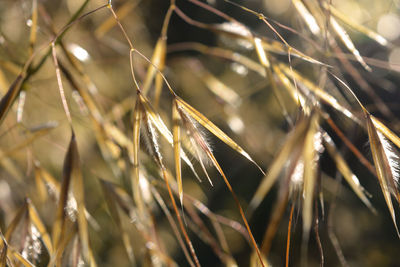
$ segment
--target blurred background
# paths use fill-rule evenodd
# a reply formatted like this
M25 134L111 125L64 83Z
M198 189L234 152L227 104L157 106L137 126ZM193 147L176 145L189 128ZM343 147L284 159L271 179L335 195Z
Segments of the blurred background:
M108 9L103 8L75 23L62 38L62 44L81 68L75 68L61 48L57 48L59 62L75 80L75 87L63 72L63 82L77 140L85 188L86 207L98 226L89 225L90 241L98 266L131 266L117 227L107 206L99 178L115 183L129 192L128 151L116 141L112 166L104 158L98 144L96 125L77 87L87 88L105 121L111 122L127 137L132 137L132 110L135 104L136 94L130 71L129 46ZM169 24L164 73L176 93L217 125L248 152L266 171L282 146L290 128L272 91L270 81L247 66L223 57L221 52L204 53L198 48L200 43L209 47L220 47L259 61L252 42L237 39L191 25L174 13ZM307 4L328 2L355 24L362 25L384 37L391 44L383 46L353 28L343 25L360 53L373 71L368 73L355 59L350 62L365 84L361 84L343 67L338 54L350 58L352 53L336 38L340 50L330 48L327 40L314 36L291 0L249 0L235 2L266 16L271 24L289 44L305 54L332 66L334 72L346 81L373 115L385 121L397 134L400 128L396 122L400 114L398 85L400 65L400 1L354 1L346 0L324 1L303 1ZM40 67L33 71L0 128L0 229L4 234L27 196L31 199L47 229L50 233L56 207L55 201L42 202L35 177L38 165L60 182L62 177L63 162L71 135L70 127L62 105L52 56L45 57L47 48L36 53L33 64ZM337 266L346 263L350 266L400 266L398 255L400 243L377 180L332 132L341 152L362 184L371 195L371 201L378 212L373 214L341 179L331 159L323 153L320 162L324 212L319 221L319 231L325 266ZM32 20L33 0L0 0L0 97L4 96L32 53L47 45L58 31L64 27L82 6L85 13L107 3L99 0L36 1L38 15L37 24ZM135 48L148 58L152 57L170 1L160 0L114 0L112 4ZM209 133L204 132L245 211L263 176L254 165ZM213 212L242 224L240 216L231 195L217 171L211 165L207 168L214 185L210 186L204 174L202 184L184 167L184 192L202 202ZM209 0L204 2L246 25L254 33L271 40L281 40L258 16L222 0ZM159 237L164 242L167 253L180 267L188 265L164 214L159 210L153 209ZM256 241L262 242L277 195L275 187L249 219ZM239 231L223 226L229 247L239 266L248 266L252 247ZM283 266L285 261L287 229L290 209L289 204L283 216L268 258L272 266ZM228 27L225 20L189 1L177 0L176 4L190 19L219 27ZM367 134L364 130L339 116L332 115L349 139L372 163ZM211 247L189 230L190 236L202 266L224 266ZM300 261L302 228L299 215L295 211L290 257L291 266L298 266ZM308 64L294 56L291 62L294 68L309 79L319 83L323 74L322 66ZM159 106L161 116L171 130L171 96L164 85ZM318 266L322 262L315 234L310 234L308 266ZM134 68L139 84L143 86L149 64L143 58L134 55ZM129 232L135 255L143 255L145 244L132 228ZM173 171L174 161L172 148L162 141L163 157L168 168ZM298 109L288 97L284 102L291 117L295 120ZM149 176L157 177L150 157L142 156ZM31 46L30 35L33 24L37 27L36 41ZM288 63L288 56L276 54L275 60ZM41 256L43 261L37 260L38 266L45 266L46 256ZM151 90L148 97L153 100L156 94ZM373 88L372 94L362 88ZM207 221L206 226L211 228L211 222Z

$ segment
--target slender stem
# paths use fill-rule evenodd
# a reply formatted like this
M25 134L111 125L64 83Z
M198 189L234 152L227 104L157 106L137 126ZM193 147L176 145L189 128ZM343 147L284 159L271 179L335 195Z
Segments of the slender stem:
M318 208L317 201L315 201L315 222L314 229L316 237L316 241L318 246L318 248L320 255L320 267L323 267L324 265L324 257L323 250L319 233L318 229L319 227L319 221Z
M167 37L167 33L169 24L172 14L174 11L176 7L175 4L175 0L171 0L171 3L166 15L164 19L163 25L161 33L161 38L166 39Z
M109 3L110 4L105 5L108 7L117 23L129 45L131 49L135 49L134 48L133 44L128 36L128 35L125 30L115 12L112 7L111 2L110 0Z
M134 72L133 59L133 52L136 50L132 49L130 51L130 67L132 78L134 82L136 88L138 92L141 92L141 90L138 83Z
M180 226L182 232L188 245L193 258L197 267L200 267L200 264L198 259L196 255L192 244L186 230L182 219L176 204L168 179L165 169L162 170L164 180L166 184L166 185L170 198Z
M339 137L346 145L365 167L367 167L370 172L376 176L377 176L375 168L371 165L371 164L365 157L354 145L345 135L338 127L333 121L331 118L327 118L326 121Z
M177 95L172 88L170 84L164 75L157 67L154 63L150 62L152 61L150 60L138 50L137 49L133 49L132 52L134 52L141 56L142 58L154 67L157 72L161 76L168 88L171 94L175 97L177 97Z
M156 200L167 217L172 229L174 232L179 244L181 247L187 260L191 267L195 266L193 262L190 257L189 253L183 241L177 226L171 214L161 196L154 187L151 187L151 190Z
M290 247L291 233L292 223L294 208L294 203L292 203L291 208L289 220L288 227L287 243L286 246L286 256L285 267L288 267L289 265L289 255Z
M55 68L56 72L57 81L59 89L62 102L64 110L66 114L69 124L72 125L72 120L70 111L68 105L65 95L64 89L61 76L60 69L58 62L56 53L55 48L55 44L54 42L50 45L52 45L52 55Z

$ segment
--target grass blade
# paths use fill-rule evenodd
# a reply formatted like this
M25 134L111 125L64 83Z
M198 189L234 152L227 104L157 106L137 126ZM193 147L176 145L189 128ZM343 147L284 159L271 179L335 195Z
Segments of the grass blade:
M67 155L64 161L63 178L58 200L58 205L55 220L53 224L52 236L53 242L53 247L57 253L61 253L59 250L64 239L66 219L67 214L66 213L67 208L68 194L70 183L71 176L70 175L71 170L70 169L67 158L70 157L70 151L69 149Z
M334 16L352 28L358 31L372 39L383 46L387 46L390 44L389 43L384 37L368 28L351 20L347 16L343 14L337 9L332 5L328 4L327 2L323 2L324 7L330 11Z
M394 144L399 148L400 148L400 138L394 133L384 124L378 119L371 115L370 114L370 118L373 123L373 124L377 131L378 131L391 141Z
M270 217L267 229L264 235L261 249L264 256L268 256L272 246L272 242L275 236L279 226L281 220L287 207L291 186L291 182L293 182L293 177L298 165L303 164L303 160L299 164L299 159L300 153L295 153L295 157L290 160L289 166L286 168L285 177L283 177L281 185L278 192L278 196L273 208L272 213ZM301 176L302 180L305 179Z
M355 122L361 125L362 124L358 117L351 111L343 105L337 101L337 99L309 80L303 77L303 76L286 65L281 63L279 67L285 74L287 76L293 79L297 82L302 84L309 90L324 102L340 112L341 113Z
M274 64L273 67L274 73L276 74L280 81L288 91L294 102L304 110L307 112L306 101L302 93L292 84L291 80L288 79L278 66Z
M262 181L249 204L249 208L248 213L252 213L258 206L265 197L278 178L284 166L290 157L297 148L298 145L303 143L305 138L306 132L309 126L309 118L305 117L299 122L288 136L283 146L269 169L268 173L264 177Z
M250 157L250 155L235 142L202 114L184 101L180 98L178 96L176 100L179 107L186 111L191 117L208 130L212 133L218 138L229 146L236 151L242 155L255 165L263 174L265 174L261 167Z
M149 118L154 125L162 136L164 137L171 146L173 146L173 136L159 115L154 110L151 105L148 101L143 95L139 93L138 96L141 103ZM196 177L200 180L200 179L191 162L184 151L182 149L180 153L180 154L182 158L185 162L190 168Z
M308 10L302 2L303 1L297 0L292 0L292 2L295 7L302 17L313 34L318 36L319 35L321 31L319 26L316 20L313 16Z
M261 264L264 267L264 265L262 255L255 240L247 220L243 210L237 197L236 194L233 189L223 171L218 162L211 151L212 150L206 150L206 152L213 164L220 174L233 197L236 203L237 208L238 208L243 221L246 227L248 234L250 237L253 246L257 254Z
M0 126L8 112L18 95L21 90L21 88L24 76L20 73L11 85L7 92L2 98L0 102Z
M64 160L63 173L63 179L60 191L56 216L53 226L53 245L57 255L62 256L62 251L59 250L66 244L61 245L66 242L66 225L68 205L71 190L72 196L76 200L78 216L78 228L80 240L85 260L89 260L89 241L87 223L85 215L83 183L82 176L80 168L79 157L75 135L73 130L69 146Z
M29 56L31 56L33 52L34 46L36 42L37 30L38 11L37 6L37 0L33 0L32 3L32 9L31 24L31 28L29 40L29 48L28 52Z
M7 90L9 87L9 83L5 75L5 74L1 68L0 71L0 91L1 95L2 95L6 94ZM1 59L0 61L0 66L1 64ZM19 73L18 71L17 74Z
M46 203L44 202L48 199L48 195L46 185L44 181L41 176L41 169L37 162L36 164L35 162L34 171L35 180L37 195L38 193L38 197L41 203Z
M330 16L330 23L335 31L338 35L343 43L347 48L355 57L360 64L368 71L371 72L371 68L367 65L362 57L345 30L341 27L334 17Z
M163 71L165 65L166 49L166 39L161 37L162 38L159 38L156 44L151 61L154 64L150 64L148 68L147 73L142 90L144 95L146 95L156 75L160 76L157 71L155 67L156 66L159 71ZM160 92L160 88L156 88L156 92ZM161 86L162 84L157 83L157 86Z
M377 172L378 179L387 205L393 221L397 233L400 239L400 234L397 225L395 216L395 212L393 206L391 198L391 190L394 190L390 185L394 182L388 159L385 153L381 140L369 114L364 110L365 114L371 151L372 153L373 159Z
M191 241L188 235L186 230L181 216L178 209L173 195L169 184L169 180L167 174L166 169L163 163L159 143L158 145L157 135L153 126L156 125L156 128L160 130L161 128L163 136L168 136L172 139L171 134L168 129L162 121L158 114L156 114L142 94L138 91L138 100L143 107L144 111L143 118L144 125L143 129L145 134L143 136L149 144L149 149L152 154L154 160L159 168L161 172L167 188L171 202L178 220L181 231L185 238L187 244L196 266L200 266L200 264ZM159 124L158 128L156 124ZM171 139L171 143L173 142Z
M172 109L173 131L173 140L175 168L178 187L179 196L182 208L183 206L183 189L182 182L181 161L181 157L180 153L181 149L181 141L180 124L181 122L177 104L175 98L172 105Z
M81 75L89 90L80 86L78 82L74 78L71 72L67 69L65 65L58 61L59 68L71 86L73 88L78 92L89 112L90 118L95 132L96 140L103 157L108 163L117 177L121 175L120 171L116 166L115 162L121 153L121 148L114 143L117 142L120 146L125 147L130 151L131 147L129 139L113 125L104 120L99 108L90 92L93 88L93 84L88 77L83 74ZM68 51L64 50L67 58L71 59L70 62L79 73L82 73L79 66L68 53Z
M23 266L28 267L35 267L35 265L34 265L28 260L24 257L18 252L12 249L8 250L11 252L12 257L13 257L19 261Z
M143 114L142 106L138 94L138 98L133 112L133 167L131 179L132 192L135 202L139 209L140 214L143 215L144 211L144 208L140 190L139 183L139 159L140 137L140 127L141 121Z
M79 236L82 247L82 253L86 261L90 261L90 253L89 238L88 227L85 212L85 197L82 173L81 169L80 160L78 149L74 132L72 132L71 142L69 150L71 151L71 157L67 160L71 160L72 176L72 191L77 203L77 212L78 228Z
M328 152L332 158L334 160L339 171L353 190L360 199L371 211L376 212L368 199L364 193L365 189L360 184L359 180L351 170L347 164L345 160L337 149L333 141L329 135L324 131L323 136L324 146L326 147Z
M318 121L318 115L315 113L311 115L309 128L307 130L304 139L303 160L304 164L303 199L302 215L303 219L303 240L308 240L312 222L313 201L314 197L316 180L317 180L317 169L318 165L316 161L318 160L318 146L320 141L320 133L318 130L319 126Z
M329 67L331 66L327 64L317 60L311 57L292 47L288 47L281 43L282 42L274 41L268 42L265 40L263 40L262 43L263 48L267 51L270 51L274 53L281 54L290 55L310 63L323 66Z
M45 188L45 190L47 186L49 192L54 198L58 199L60 194L61 186L59 182L46 170L37 162L36 164L35 162L35 172L37 175L37 179L40 179L42 184L44 184ZM47 190L46 192L44 200L47 200Z
M1 234L1 244L0 249L1 247L0 260L0 267L6 267L7 263L7 258L8 246L4 239L4 238Z
M5 239L8 241L10 241L13 234L17 228L18 224L26 217L28 213L27 206L27 202L25 201L21 208L20 208L15 216L9 225L6 231L5 235Z
M261 39L256 37L255 39L254 37L254 43L259 60L262 66L266 67L264 68L268 68L270 67L270 63L268 59L266 54L262 45L262 41Z
M40 234L40 236L50 256L53 254L53 247L51 241L50 235L48 233L35 208L31 202L29 200L28 205L29 217L31 222L36 228Z
M189 137L189 141L186 146L190 148L193 154L199 162L201 166L212 187L213 184L210 178L206 169L205 164L209 162L209 154L213 154L211 148L205 137L198 128L195 121L183 110L179 107L176 101L175 102L177 106L177 110L181 119L182 124L186 131L186 135Z

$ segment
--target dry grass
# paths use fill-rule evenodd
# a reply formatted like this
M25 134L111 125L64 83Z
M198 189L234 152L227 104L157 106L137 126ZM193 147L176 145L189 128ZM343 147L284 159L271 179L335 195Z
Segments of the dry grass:
M379 185L397 233L396 206L400 203L398 118L382 97L388 93L378 91L371 80L376 79L385 88L393 84L380 73L399 70L388 62L363 56L362 45L372 44L375 50L387 52L395 48L395 44L363 24L346 15L330 1L293 0L286 12L297 19L276 21L252 8L230 1L170 0L162 20L156 18L152 4L139 1L76 1L53 3L33 0L14 3L7 1L3 4L13 12L18 12L18 4L28 17L28 31L20 22L15 24L17 34L9 31L0 32L0 137L0 236L0 266L72 266L117 264L121 266L195 266L221 264L225 266L319 265L352 264L345 259L354 253L343 251L334 229L333 218L345 208L334 208L350 190L377 220L386 216L375 205L363 184L371 184L365 176L377 179L372 189ZM214 36L215 42L192 40L185 42L168 41L169 36L182 24L204 36ZM370 260L383 266L397 263L389 251L388 256ZM151 24L160 23L155 44L151 39ZM362 225L350 225L348 232L361 234ZM15 18L4 15L0 26L12 23ZM223 186L229 194L211 195ZM269 215L258 216L265 207L271 210ZM248 172L235 175L241 164ZM359 143L370 143L369 154ZM219 205L226 205L218 213L212 209ZM393 240L393 247L399 247L399 240ZM242 23L239 17L244 17L250 23ZM370 255L355 265L368 261ZM348 237L350 241L364 239Z

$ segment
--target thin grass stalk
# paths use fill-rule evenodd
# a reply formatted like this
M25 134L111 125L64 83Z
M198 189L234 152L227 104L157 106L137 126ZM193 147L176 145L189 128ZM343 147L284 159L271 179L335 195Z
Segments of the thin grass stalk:
M289 218L287 234L286 251L285 263L285 267L289 267L289 262L290 256L289 258L290 253L290 249L291 235L292 224L294 208L294 203L291 204L291 205Z
M193 258L195 265L195 266L200 267L200 263L195 252L194 248L185 228L184 224L179 211L176 204L171 188L169 184L168 177L164 168L160 171L162 171L163 178L165 182L173 208L177 217L180 228L184 236L190 252Z

